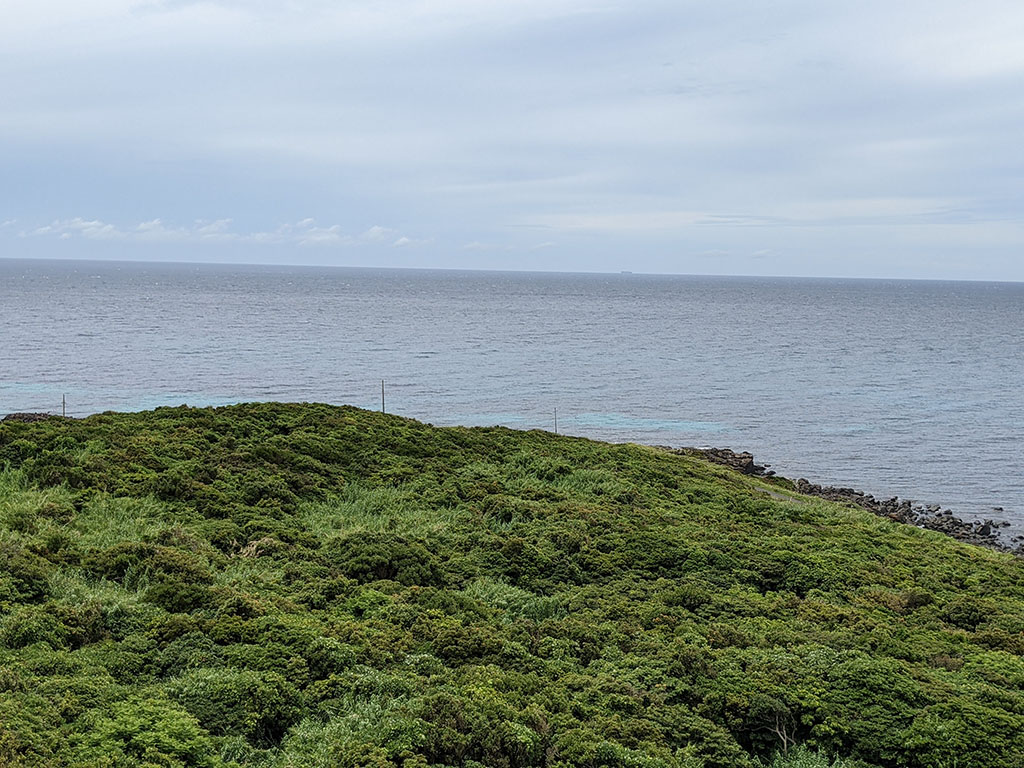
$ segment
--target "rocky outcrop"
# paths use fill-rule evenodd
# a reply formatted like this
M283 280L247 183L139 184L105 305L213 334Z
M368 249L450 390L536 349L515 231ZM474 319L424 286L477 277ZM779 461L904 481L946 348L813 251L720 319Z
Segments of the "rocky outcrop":
M681 455L695 455L717 464L725 465L742 473L748 475L764 477L771 477L775 475L774 471L768 469L768 465L756 465L753 455L748 452L742 452L738 453L726 448L680 448L672 451Z
M794 482L795 490L799 493L859 507L880 516L918 527L936 531L965 542L1001 551L1013 552L1019 556L1024 556L1024 544L1018 536L1008 542L1000 535L999 529L1009 527L1009 522L986 519L975 521L966 521L958 517L949 509L943 509L937 504L925 505L916 504L910 500L894 497L886 499L877 499L873 496L850 488L817 485L802 478Z
M20 422L29 423L47 420L55 417L51 414L47 413L12 413L3 417L0 421L11 422Z
M779 477L765 465L756 465L753 455L747 452L737 452L724 448L673 448L672 453L702 457L711 462L729 467L743 474L768 479L791 488L801 494L857 507L898 522L938 532L968 543L1024 557L1024 536L1016 536L1008 541L1000 534L1000 529L1009 527L1009 523L1001 520L984 519L979 521L966 521L958 517L949 509L943 509L937 504L923 505L896 497L880 499L855 489L814 484L802 478L794 481Z

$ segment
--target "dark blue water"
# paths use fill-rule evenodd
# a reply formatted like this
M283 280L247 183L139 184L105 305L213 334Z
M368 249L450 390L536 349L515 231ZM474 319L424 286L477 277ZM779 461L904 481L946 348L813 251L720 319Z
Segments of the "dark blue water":
M387 410L437 424L492 425L552 429L557 408L559 431L602 439L674 445L717 445L749 450L782 474L947 505L965 516L1001 516L1024 528L1024 284L422 271L0 260L0 411L59 411L66 392L69 415L180 404L218 404L250 400L321 401L380 408L380 379L387 379Z

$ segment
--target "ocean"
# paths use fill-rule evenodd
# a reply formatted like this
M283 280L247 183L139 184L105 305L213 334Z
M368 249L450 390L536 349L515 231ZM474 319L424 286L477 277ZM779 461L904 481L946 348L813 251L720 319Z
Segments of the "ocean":
M1024 283L1007 283L492 272L25 260L0 260L0 412L61 411L64 395L69 416L171 405L215 405L246 401L316 401L380 409L382 380L387 411L439 425L503 425L557 431L597 439L677 446L715 446L749 451L781 475L943 505L965 518L1003 518L1024 531Z

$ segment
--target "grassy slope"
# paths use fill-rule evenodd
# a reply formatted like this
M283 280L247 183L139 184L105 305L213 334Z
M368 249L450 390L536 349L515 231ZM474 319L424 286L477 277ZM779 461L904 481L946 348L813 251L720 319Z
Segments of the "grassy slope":
M758 482L700 461L645 448L503 429L439 429L397 417L319 405L260 404L214 409L174 409L0 426L0 590L0 765L489 766L746 766L798 742L821 752L792 751L779 765L827 765L824 755L843 756L842 766L1024 766L1024 565L1018 560L814 499L773 500Z

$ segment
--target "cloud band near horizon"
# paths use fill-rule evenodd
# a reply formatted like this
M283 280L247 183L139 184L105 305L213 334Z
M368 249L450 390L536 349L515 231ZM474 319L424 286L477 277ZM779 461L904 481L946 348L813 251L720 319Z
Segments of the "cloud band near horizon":
M204 245L198 257L376 265L580 270L918 277L1024 280L1020 135L1024 135L1024 46L1024 7L994 0L854 4L701 2L390 0L381 3L146 0L101 0L86 4L57 1L9 8L0 35L0 104L0 254L11 256L168 258L174 246Z

